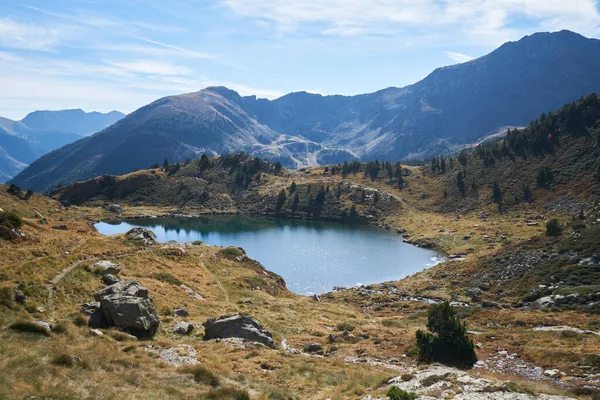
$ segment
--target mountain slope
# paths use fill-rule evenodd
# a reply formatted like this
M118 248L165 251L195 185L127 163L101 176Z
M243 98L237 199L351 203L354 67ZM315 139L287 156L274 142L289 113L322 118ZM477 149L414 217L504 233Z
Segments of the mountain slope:
M48 191L57 184L87 179L97 175L125 172L143 168L166 157L173 162L205 153L209 154L244 151L294 167L337 162L358 156L365 160L393 160L428 157L476 143L508 126L522 126L543 113L595 91L600 91L600 64L593 61L600 58L600 40L589 39L569 31L538 33L504 45L488 55L466 63L438 69L418 83L402 88L389 88L374 93L355 96L326 96L304 93L292 93L272 101L251 96L244 97L226 88L210 88L194 93L164 98L140 109L93 137L49 155L35 163L13 180L22 187Z
M80 139L84 135L98 131L112 124L125 115L116 111L105 114L94 112L87 113L81 110L62 110L60 111L36 111L29 114L21 121L15 121L0 117L0 172L0 182L5 182L14 176L32 162L44 154Z

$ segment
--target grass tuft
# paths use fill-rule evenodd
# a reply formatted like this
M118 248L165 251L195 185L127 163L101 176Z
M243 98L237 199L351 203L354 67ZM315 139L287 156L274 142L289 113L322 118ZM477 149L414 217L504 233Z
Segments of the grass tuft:
M41 334L46 336L50 336L50 331L44 327L38 324L33 321L22 320L12 323L10 326L11 329L17 331L28 333Z

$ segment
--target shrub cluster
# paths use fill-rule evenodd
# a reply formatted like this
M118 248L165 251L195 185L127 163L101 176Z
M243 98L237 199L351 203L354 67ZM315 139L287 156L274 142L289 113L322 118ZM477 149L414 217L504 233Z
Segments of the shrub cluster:
M428 313L428 318L427 327L430 332L426 332L422 330L418 330L416 334L417 344L419 352L419 360L427 362L439 362L446 365L462 368L471 368L477 360L472 340L468 339L466 324L461 322L448 302L445 302L431 307Z

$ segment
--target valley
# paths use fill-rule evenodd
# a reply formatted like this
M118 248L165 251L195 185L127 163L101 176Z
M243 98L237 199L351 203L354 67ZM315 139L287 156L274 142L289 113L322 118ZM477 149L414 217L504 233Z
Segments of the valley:
M58 188L48 197L3 186L0 195L2 209L24 218L14 241L0 240L1 326L0 395L9 399L37 395L56 398L257 398L384 398L392 383L408 391L437 398L576 399L596 398L600 389L597 358L600 342L597 314L600 207L597 200L600 187L594 171L600 155L597 139L600 103L593 94L532 122L524 131L507 133L506 141L481 145L476 150L414 166L384 162L348 163L293 170L243 154L201 158L115 176L106 175ZM339 288L315 298L292 293L283 279L235 247L215 247L202 242L160 243L143 231L104 237L93 227L98 221L116 219L129 221L190 216L214 218L215 214L328 221L353 227L368 225L424 248L437 250L448 260L404 279L358 287ZM117 280L138 282L146 288L160 322L152 339L133 337L113 328L90 328L79 308L105 287L97 261L118 263ZM461 321L465 321L479 361L468 371L419 362L414 333L425 326L430 305L448 299ZM206 319L234 314L250 315L272 334L273 344L264 346L234 339L202 340L209 325ZM186 322L195 325L192 333L177 334L174 325ZM51 330L30 327L39 320L53 324Z

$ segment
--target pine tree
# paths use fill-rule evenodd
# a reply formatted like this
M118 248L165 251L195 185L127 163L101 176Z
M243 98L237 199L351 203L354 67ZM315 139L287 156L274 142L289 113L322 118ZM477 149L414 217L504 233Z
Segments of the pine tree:
M457 186L460 193L463 197L465 196L466 188L465 186L464 175L462 171L459 171L457 175Z
M501 207L503 197L502 192L496 180L493 185L492 193L492 197L495 203L500 207Z
M169 169L169 162L167 158L165 158L163 164L163 170L166 171Z

